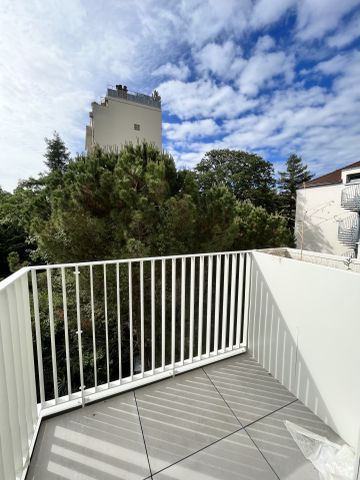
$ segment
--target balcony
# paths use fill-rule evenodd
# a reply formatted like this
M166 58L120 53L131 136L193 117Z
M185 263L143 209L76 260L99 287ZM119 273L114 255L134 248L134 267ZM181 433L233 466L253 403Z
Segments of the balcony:
M358 319L358 297L360 278L358 273L273 255L266 252L250 251L42 266L25 268L0 283L0 386L0 479L32 479L192 479L317 479L318 475L313 466L305 459L285 428L286 419L339 443L346 442L356 449L360 422L360 384L358 375L360 326Z
M359 227L360 229L359 220L359 216L356 212L348 216L339 222L338 229L338 236L339 240L342 244L348 246L354 250L359 240Z
M341 205L344 209L356 212L360 212L360 184L355 184L347 186L343 189L341 197Z

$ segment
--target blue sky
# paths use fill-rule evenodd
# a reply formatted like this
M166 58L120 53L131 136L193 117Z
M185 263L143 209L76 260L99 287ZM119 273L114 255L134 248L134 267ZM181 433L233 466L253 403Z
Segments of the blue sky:
M293 152L301 155L315 173L322 173L360 159L360 0L122 0L112 1L78 0L14 1L2 0L0 7L2 23L0 34L0 185L10 191L20 178L35 175L43 169L44 137L57 130L73 153L82 152L90 102L105 94L107 84L126 83L129 89L149 93L157 87L163 99L163 146L173 154L178 165L192 168L210 148L234 148L257 152L275 164L275 169L281 169L288 155Z

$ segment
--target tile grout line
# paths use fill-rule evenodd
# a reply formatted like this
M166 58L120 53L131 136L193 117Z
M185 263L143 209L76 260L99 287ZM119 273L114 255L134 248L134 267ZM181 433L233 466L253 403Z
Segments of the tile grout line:
M137 401L135 391L134 389L133 393L139 420L140 425L143 439L144 445L148 463L149 470L151 475L145 478L153 480L153 476L151 467L146 443L143 429L141 419Z
M205 370L202 368L205 374L213 386L229 409L240 425L242 425L242 423L229 405L212 380ZM265 456L254 441L250 435L247 431L245 427L241 428L243 429L249 438L261 455L270 468L273 472L276 477L280 480L280 478L275 471ZM275 412L270 412L272 413L268 415L270 415ZM265 415L264 417L261 418L265 418Z
M152 474L154 477L160 473L189 458L190 457L195 455L204 450L205 450L210 447L223 440L244 429L243 427L240 428L224 436L197 450L184 457L173 463ZM146 480L151 477L146 477L148 478L144 480Z
M241 422L232 409L228 403L218 389L210 377L204 369L203 367L202 369L206 376L209 380L213 386L216 391L222 399L230 411L242 428L244 428L244 427Z
M280 407L279 407L271 412L245 425L244 428L247 428L251 426L273 414L278 412L283 409L297 402L298 400L299 399L295 399L288 403Z
M273 472L278 479L279 479L278 475L276 474L266 458L255 443L249 434L246 430L246 427L253 425L256 421L261 420L283 408L297 401L296 399L272 412L249 424L243 427L241 423L231 408L220 393L215 385L203 368L204 367L200 367L204 372L207 377L224 402L236 419L240 426L241 427L226 435L195 451L173 463L153 473L151 477L147 477L143 480L149 480L155 478L156 475L191 457L222 441L239 432L244 430L256 448L262 456Z

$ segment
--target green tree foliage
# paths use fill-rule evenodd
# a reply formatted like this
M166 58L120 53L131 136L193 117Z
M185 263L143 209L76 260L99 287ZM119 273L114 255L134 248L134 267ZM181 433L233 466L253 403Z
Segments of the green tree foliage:
M44 155L45 159L45 164L51 172L63 173L68 165L70 158L70 154L67 149L63 141L60 137L58 133L55 131L52 139L44 138L47 146L46 151Z
M218 168L207 171L203 163L195 171L177 170L173 158L150 145L128 145L118 153L108 152L96 148L89 153L63 163L60 168L50 167L48 172L20 183L14 193L0 196L2 222L6 220L14 228L21 228L26 244L32 246L27 261L39 263L63 263L202 252L223 251L282 246L289 243L289 232L284 218L270 211L274 180L270 166L259 157L241 152L232 152L228 171L225 164L226 151L212 151L208 158L218 159L227 181L222 181ZM118 352L117 282L121 292L121 333L123 362L119 365L118 355L112 354L109 361L110 381L118 378L120 366L124 376L129 375L129 266L125 263L118 266L108 265L104 271L103 265L79 268L79 287L85 384L94 385L94 360L96 360L98 384L107 383L107 360L106 338L109 352ZM63 272L55 268L51 274L59 395L65 395L68 381L65 358L65 331L62 281L65 274L71 363L71 389L76 392L79 387L79 375L76 298L76 276L73 268L68 268ZM51 345L46 272L39 271L37 275L46 397L53 398ZM140 354L140 266L136 261L132 266L133 345L135 359ZM151 271L149 262L143 262L144 292L145 362L148 367L151 357ZM9 245L2 254L2 262L8 257L12 269L18 268L26 258L13 246L15 242L9 237ZM155 311L158 319L162 304L160 262L155 263ZM166 345L170 344L171 301L166 303ZM171 298L171 267L166 270L165 298ZM95 323L97 355L93 357L92 317ZM156 322L155 342L161 342L161 324ZM176 268L176 286L180 285L181 264ZM91 302L90 274L93 278L94 298ZM244 171L236 170L236 159L242 162ZM188 261L187 270L187 286L189 283L190 265ZM197 301L194 315L199 314ZM195 298L199 297L196 283ZM107 287L104 293L104 274ZM107 305L107 316L104 309L105 301ZM177 315L181 306L176 305ZM263 166L266 172L258 172Z
M288 219L288 226L292 232L294 231L296 207L296 190L305 182L309 181L313 176L309 170L307 165L303 163L302 158L292 153L288 158L286 164L286 171L279 172L280 177L278 181L279 195L280 211Z
M204 157L196 167L195 170L197 172L198 180L201 191L206 191L215 186L224 186L234 194L237 200L248 201L252 202L256 206L261 206L270 212L274 211L276 198L274 172L272 164L264 160L261 156L247 152L227 149L220 150L212 150L206 153Z
M8 274L24 264L30 252L30 246L28 245L26 229L17 221L15 217L9 213L12 211L11 204L13 196L0 188L0 279L7 276Z

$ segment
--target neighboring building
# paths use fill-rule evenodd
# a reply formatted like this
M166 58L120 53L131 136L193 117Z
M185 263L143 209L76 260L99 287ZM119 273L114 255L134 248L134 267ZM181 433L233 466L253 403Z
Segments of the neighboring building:
M130 142L134 144L145 141L153 144L162 150L162 132L161 101L160 97L156 91L150 96L143 94L129 92L126 86L116 85L116 89L108 88L107 94L100 104L96 102L91 103L92 110L89 114L90 118L90 124L86 128L86 136L85 147L88 152L96 143L102 147L112 149L116 151L125 144Z
M359 238L360 187L360 161L324 175L310 181L297 190L296 216L295 231L297 248L338 255L357 255L359 250L358 246Z

